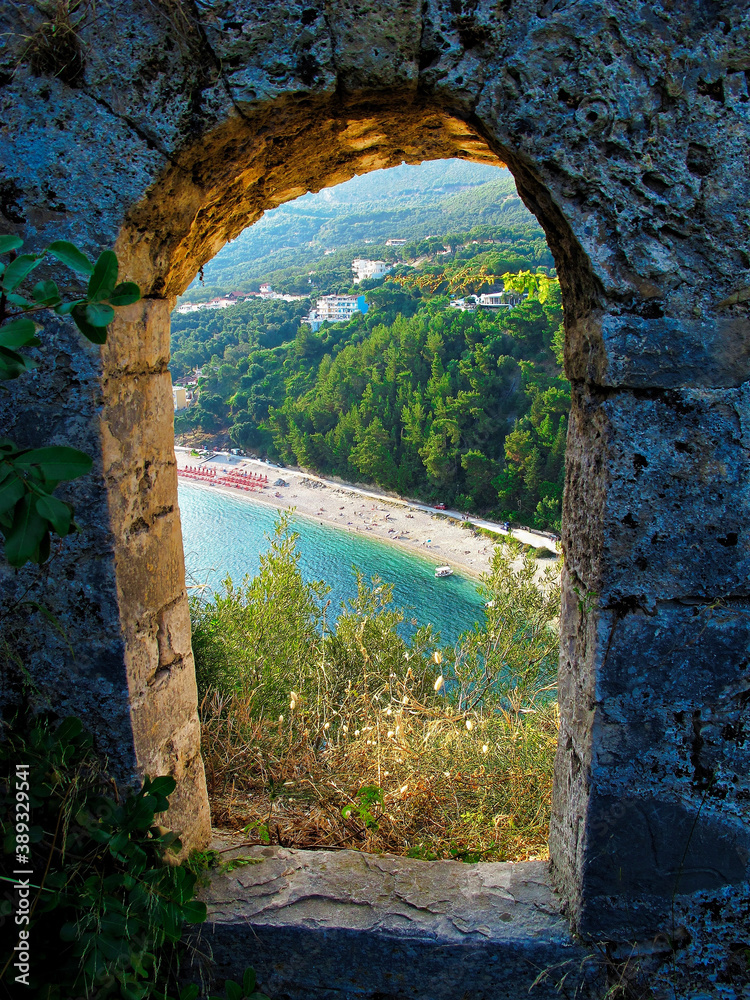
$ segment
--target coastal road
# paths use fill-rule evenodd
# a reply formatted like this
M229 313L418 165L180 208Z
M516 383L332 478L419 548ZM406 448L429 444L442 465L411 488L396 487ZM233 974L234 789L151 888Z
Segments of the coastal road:
M423 511L431 514L443 516L460 522L467 521L478 527L499 535L510 535L522 543L537 547L543 547L560 554L560 543L540 532L520 528L507 531L498 523L464 514L455 510L437 510L432 506L416 501L395 497L369 489L326 478L291 467L283 468L259 459L245 457L223 452L216 452L202 460L199 464L221 463L228 465L246 464L261 467L269 474L282 478L288 473L318 482L330 488L339 488L379 502L385 502ZM176 446L175 451L189 452L189 449Z

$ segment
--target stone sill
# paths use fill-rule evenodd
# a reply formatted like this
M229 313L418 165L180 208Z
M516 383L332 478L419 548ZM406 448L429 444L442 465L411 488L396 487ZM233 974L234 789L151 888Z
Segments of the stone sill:
M214 873L202 896L208 905L209 919L193 936L199 940L198 952L208 959L214 981L240 980L245 967L253 965L263 990L274 1000L400 1000L501 1000L529 996L559 1000L562 983L566 995L602 995L592 987L600 966L589 951L574 940L550 884L547 862L466 864L458 862L429 862L349 851L315 851L267 847L226 849L232 840L224 835L212 845L223 851L222 860L245 858L250 862L227 873Z

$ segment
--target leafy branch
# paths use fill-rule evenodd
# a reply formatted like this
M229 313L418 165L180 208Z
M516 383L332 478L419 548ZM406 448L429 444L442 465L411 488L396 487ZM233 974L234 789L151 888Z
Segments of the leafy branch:
M8 263L0 261L0 383L10 381L33 370L39 363L25 351L42 344L37 334L42 327L30 316L42 312L52 312L61 317L70 316L82 334L91 342L98 345L105 344L109 325L115 318L115 309L140 301L140 288L133 282L118 282L119 263L116 254L110 250L104 251L94 264L73 244L63 240L55 241L39 253L19 253L23 241L14 235L0 235L0 256L9 255ZM85 453L67 446L50 446L34 449L21 449L12 440L2 439L0 443L0 529L5 541L5 557L11 565L19 567L28 562L42 563L49 557L52 532L62 538L79 530L73 518L73 506L53 495L60 483L78 478L90 472L93 460ZM22 288L32 272L48 257L89 278L85 296L67 299L54 280L41 280L27 291Z

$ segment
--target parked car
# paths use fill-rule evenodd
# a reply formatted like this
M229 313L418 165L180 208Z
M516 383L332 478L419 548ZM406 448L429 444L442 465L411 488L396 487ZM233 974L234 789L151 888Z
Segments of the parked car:
M439 510L445 510L447 506L443 503L437 503L435 504L434 505L434 509Z

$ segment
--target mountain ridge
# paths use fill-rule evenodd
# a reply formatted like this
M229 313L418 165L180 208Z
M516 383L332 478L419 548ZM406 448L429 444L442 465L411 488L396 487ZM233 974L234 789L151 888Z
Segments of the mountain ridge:
M350 250L354 256L375 253L389 239L420 240L435 234L468 233L486 227L502 227L534 237L543 235L541 228L519 199L511 173L507 169L455 160L448 160L376 171L314 194L310 193L270 211L219 252L203 269L203 285L218 289L240 288L251 281L266 280L277 270L312 265L328 253ZM188 289L187 298L192 298L202 289L197 278Z

